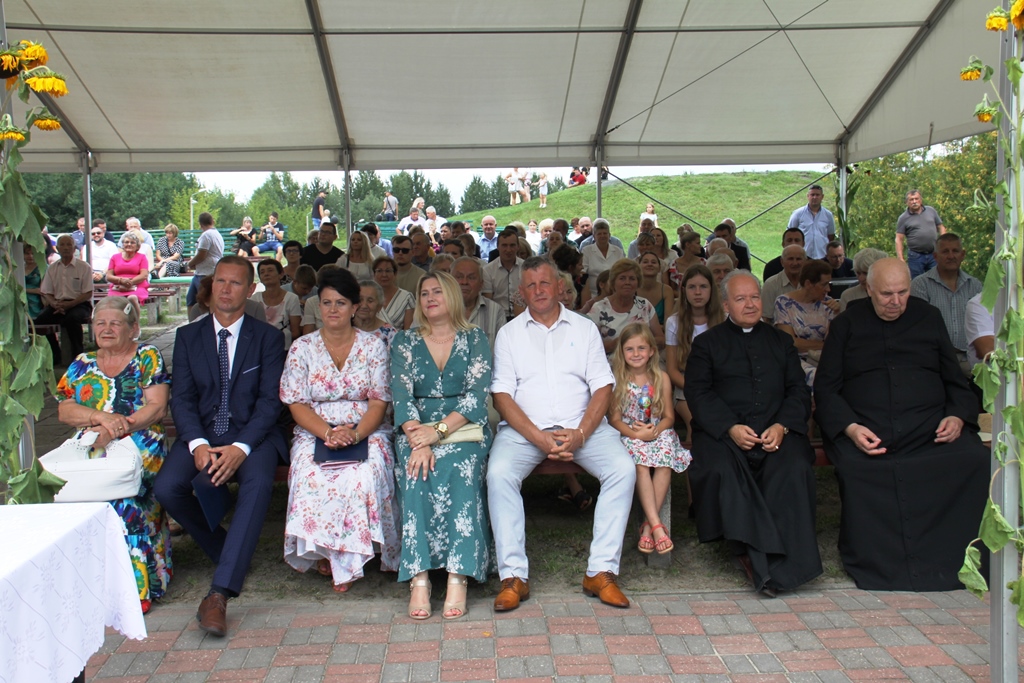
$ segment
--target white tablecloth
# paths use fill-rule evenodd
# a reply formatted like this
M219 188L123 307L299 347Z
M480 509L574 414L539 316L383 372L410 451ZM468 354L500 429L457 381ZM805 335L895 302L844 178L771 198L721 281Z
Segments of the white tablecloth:
M134 575L124 538L125 527L111 506L105 503L79 503L71 504L0 506L0 683L68 683L84 669L87 660L103 645L105 626L111 626L129 638L144 639L147 635Z

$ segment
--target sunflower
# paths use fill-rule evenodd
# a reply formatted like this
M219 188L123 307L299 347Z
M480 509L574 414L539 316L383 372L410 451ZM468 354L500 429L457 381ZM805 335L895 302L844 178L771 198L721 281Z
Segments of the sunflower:
M978 121L985 123L990 123L1000 110L988 100L987 95L984 95L981 103L978 104L974 113Z
M1004 31L1008 29L1010 15L1006 10L1001 7L997 7L987 15L985 28L990 31Z
M32 125L33 125L41 130L48 131L60 130L61 124L59 119L50 114L41 114L33 120Z
M55 72L45 69L37 70L27 77L26 82L33 91L38 92L44 92L54 97L60 97L68 93L64 76Z
M26 68L29 69L45 65L48 60L48 55L45 48L41 45L27 40L22 40L19 44L18 50Z
M0 52L0 68L4 71L18 71L21 63L18 53L11 51Z
M1015 28L1019 30L1024 29L1024 0L1015 0L1012 5L1010 11L1010 18Z
M970 81L979 80L981 76L981 70L974 67L965 67L961 69L960 76L961 80L966 81Z

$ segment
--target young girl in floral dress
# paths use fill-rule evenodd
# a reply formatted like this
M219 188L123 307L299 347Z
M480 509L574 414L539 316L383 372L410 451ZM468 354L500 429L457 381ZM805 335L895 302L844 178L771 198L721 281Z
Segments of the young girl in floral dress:
M639 551L646 554L656 552L663 554L670 552L674 546L659 515L670 485L672 471L683 473L691 461L691 453L682 446L673 428L674 416L672 400L672 385L666 373L660 369L657 344L650 327L642 323L631 323L621 331L612 359L612 368L615 378L615 389L609 412L609 423L620 431L622 443L635 461L637 472L636 491L646 518L640 529Z

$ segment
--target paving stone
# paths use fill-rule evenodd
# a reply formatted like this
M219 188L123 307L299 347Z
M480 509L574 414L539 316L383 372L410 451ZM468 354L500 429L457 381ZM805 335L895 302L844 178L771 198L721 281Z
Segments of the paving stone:
M332 646L331 654L328 660L328 665L341 664L353 664L357 662L357 658L360 650L360 645L348 643L339 643Z
M323 678L325 670L325 666L308 666L298 666L292 678L293 683L320 683Z
M137 654L125 673L128 676L145 675L154 674L162 661L165 653L161 652L142 652Z
M381 675L381 683L403 683L411 680L410 675L411 663L397 663L393 664L384 664Z
M523 658L525 662L529 677L555 676L554 659L550 656L528 656Z
M310 628L288 628L281 643L283 645L304 645L308 643L310 638L311 630Z
M284 667L277 667L273 668L265 679L265 683L290 683L293 679L295 671L295 667L289 666Z
M759 673L764 673L768 674L784 672L785 668L774 654L752 654L747 656L751 662Z
M417 683L423 683L437 681L439 680L440 671L439 670L440 666L439 662L412 662L410 668L410 672L411 680Z
M244 664L244 668L268 668L272 665L274 657L276 656L276 648L272 647L258 647L254 648L250 648Z
M754 664L749 660L746 655L723 655L722 659L729 672L734 675L739 674L748 674L759 673Z
M135 659L138 653L116 653L110 655L105 663L100 670L100 677L113 677L124 676Z

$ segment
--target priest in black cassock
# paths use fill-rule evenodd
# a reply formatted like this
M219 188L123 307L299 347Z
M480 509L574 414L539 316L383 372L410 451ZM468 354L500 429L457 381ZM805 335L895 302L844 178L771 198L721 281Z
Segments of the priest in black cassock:
M756 590L772 598L778 589L792 589L822 574L815 529L815 480L812 468L814 455L806 433L811 410L811 397L792 337L762 322L762 307L759 282L747 271L732 271L721 283L728 320L695 337L685 371L685 391L693 417L693 462L689 470L699 541L706 543L725 539Z
M989 451L978 438L977 403L960 368L939 309L910 295L910 272L902 260L882 258L871 266L866 285L870 298L851 303L846 312L833 321L824 345L815 380L816 419L824 434L826 452L836 468L842 502L839 548L846 569L859 588L873 590L942 591L961 588L957 576L967 544L976 537L987 496L990 467Z

